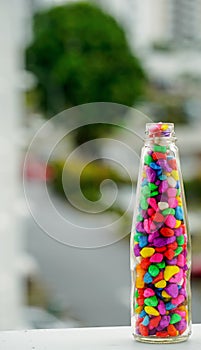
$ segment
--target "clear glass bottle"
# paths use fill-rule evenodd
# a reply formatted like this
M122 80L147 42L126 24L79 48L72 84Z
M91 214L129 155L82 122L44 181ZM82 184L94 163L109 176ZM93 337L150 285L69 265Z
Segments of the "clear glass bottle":
M173 123L147 123L145 144L142 150L137 189L136 200L131 237L131 267L132 279L131 302L131 322L133 334L136 340L143 342L156 343L174 343L187 340L191 332L191 297L190 280L191 258L191 246L183 184L178 152Z

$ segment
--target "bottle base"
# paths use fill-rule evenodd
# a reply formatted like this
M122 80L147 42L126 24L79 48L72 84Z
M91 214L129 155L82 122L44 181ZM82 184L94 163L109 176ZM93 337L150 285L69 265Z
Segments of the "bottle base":
M190 335L191 334L185 335L184 335L173 337L160 338L160 337L151 336L145 337L147 336L142 336L133 334L135 340L139 342L148 343L156 343L160 344L177 343L187 341Z

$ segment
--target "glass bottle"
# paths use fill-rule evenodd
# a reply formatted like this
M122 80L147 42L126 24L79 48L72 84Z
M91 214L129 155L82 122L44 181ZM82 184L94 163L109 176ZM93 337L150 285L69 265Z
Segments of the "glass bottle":
M173 123L147 123L146 128L146 134L145 143L142 149L134 215L131 236L131 267L132 279L131 302L131 322L134 338L139 341L153 343L174 343L187 340L191 332L191 297L190 280L191 258L191 246L183 184L178 152Z

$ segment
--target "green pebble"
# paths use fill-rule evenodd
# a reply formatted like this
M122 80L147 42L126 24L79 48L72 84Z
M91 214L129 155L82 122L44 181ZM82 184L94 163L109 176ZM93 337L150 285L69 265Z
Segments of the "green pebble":
M140 241L139 237L143 235L142 233L136 233L134 236L134 241L139 242Z
M135 293L135 297L138 298L139 296L138 290L136 290Z
M136 310L137 309L139 305L138 304L136 301L135 306Z
M155 144L153 148L155 152L166 153L167 149L167 147L165 146L163 146Z
M148 186L151 191L152 191L158 188L158 186L153 183L148 183Z
M143 218L141 214L138 214L137 217L137 222L143 221Z
M144 163L148 165L152 162L153 162L153 160L151 156L147 154L148 155L145 155L144 159Z
M143 186L141 192L144 196L148 197L150 194L150 190L148 186Z
M178 245L183 245L185 240L183 235L179 235L181 236L178 236L176 240L177 240Z
M175 313L171 315L170 324L174 324L180 321L181 320L181 316L179 314Z
M147 210L148 206L148 204L146 198L143 196L141 196L140 203L140 205L143 210Z
M180 196L181 192L181 188L178 188L176 196Z
M178 256L183 250L183 248L182 247L178 247L175 251L175 252L174 256Z
M164 210L163 209L162 214L165 216L170 214L175 215L175 210L172 208L168 208Z
M160 272L159 268L155 265L150 265L148 269L148 271L152 277L156 277L159 273Z
M155 295L148 298L144 298L146 299L144 301L145 305L149 306L153 306L154 307L158 305L158 300L156 296Z
M161 269L165 268L166 264L165 265L165 261L163 261L161 262L156 264L157 267Z
M158 191L153 191L152 193L151 191L150 197L153 197L158 195L159 194Z

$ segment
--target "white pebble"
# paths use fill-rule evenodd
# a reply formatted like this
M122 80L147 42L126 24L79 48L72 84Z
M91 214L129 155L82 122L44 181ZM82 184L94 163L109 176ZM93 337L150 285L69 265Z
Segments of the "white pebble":
M176 187L177 181L171 176L170 175L167 179L168 183L170 187Z
M161 211L167 209L169 206L170 205L166 202L160 202L159 201L158 206Z

